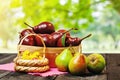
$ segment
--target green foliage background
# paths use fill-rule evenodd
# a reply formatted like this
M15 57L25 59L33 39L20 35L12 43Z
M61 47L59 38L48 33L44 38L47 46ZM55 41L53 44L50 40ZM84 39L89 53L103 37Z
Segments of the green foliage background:
M24 22L26 22L32 26L34 26L38 24L43 21L49 21L53 23L55 27L56 31L57 30L61 28L67 29L75 27L80 29L76 32L72 32L70 33L74 36L82 37L90 33L92 33L93 34L91 38L84 41L83 46L83 50L94 51L92 50L97 50L101 51L105 50L105 51L114 49L112 50L120 49L120 38L119 34L120 30L120 22L119 24L120 18L119 9L119 4L118 4L120 0L74 0L8 0L0 0L0 16L1 14L0 21L0 31L0 38L2 43L1 47L10 48L14 46L10 44L15 44L15 48L19 40L18 38L19 32L25 28L29 28L25 25L24 26Z
M64 5L60 4L60 0L16 0L12 0L13 2L11 4L11 8L15 8L22 7L22 11L25 15L25 17L19 19L16 24L19 24L23 26L24 27L26 26L22 24L23 22L24 21L25 21L34 26L35 25L36 25L43 21L49 21L53 23L54 23L56 29L59 29L61 27L67 28L74 27L84 28L89 25L87 24L92 21L93 21L92 14L91 16L92 10L90 7L91 3L90 0L77 0L77 2L72 1L74 0L61 0L62 1L63 1ZM81 25L79 24L79 20L81 20L82 19L87 19L88 22L85 23ZM65 4L64 2L65 1Z

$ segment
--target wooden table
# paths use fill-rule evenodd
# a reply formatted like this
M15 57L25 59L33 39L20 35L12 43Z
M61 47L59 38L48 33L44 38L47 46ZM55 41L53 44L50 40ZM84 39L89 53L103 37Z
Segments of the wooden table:
M90 74L83 76L74 76L70 74L63 75L53 76L46 77L34 76L30 75L25 73L13 72L8 71L0 70L0 80L120 80L120 54L116 54L112 53L114 54L103 54L105 58L107 63L106 66L106 71L103 73L98 75L94 75ZM3 64L8 63L12 61L15 56L16 58L16 54L2 54L1 52L0 57L0 64Z

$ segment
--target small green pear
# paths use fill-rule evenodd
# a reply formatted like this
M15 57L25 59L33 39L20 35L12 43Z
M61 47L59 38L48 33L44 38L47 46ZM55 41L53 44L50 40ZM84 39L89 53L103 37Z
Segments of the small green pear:
M101 54L97 53L93 53L89 55L88 54L87 61L88 59L87 67L88 71L92 73L97 74L101 73L105 67L106 62L105 59Z
M62 72L68 71L68 66L69 62L72 58L73 56L70 50L68 49L70 48L67 48L65 49L56 57L55 62L57 67L59 71L64 71Z
M85 74L87 66L85 58L85 55L80 53L76 53L72 59L70 60L69 65L69 70L71 74L76 75L80 75Z

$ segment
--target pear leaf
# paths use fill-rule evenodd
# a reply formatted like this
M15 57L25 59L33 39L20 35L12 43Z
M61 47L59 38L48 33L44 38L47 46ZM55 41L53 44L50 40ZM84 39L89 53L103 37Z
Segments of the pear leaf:
M66 35L63 35L61 39L62 39L62 45L64 48L65 44Z

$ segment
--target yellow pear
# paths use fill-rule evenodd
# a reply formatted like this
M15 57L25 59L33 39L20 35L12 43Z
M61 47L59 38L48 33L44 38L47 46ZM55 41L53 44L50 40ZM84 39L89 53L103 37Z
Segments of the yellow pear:
M87 66L86 62L85 55L80 53L76 53L72 59L70 60L69 64L68 68L69 66L69 72L72 74L76 75L80 75L85 74Z

